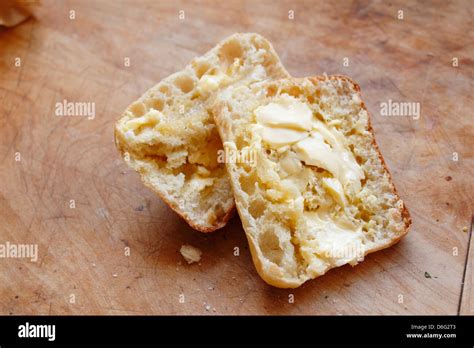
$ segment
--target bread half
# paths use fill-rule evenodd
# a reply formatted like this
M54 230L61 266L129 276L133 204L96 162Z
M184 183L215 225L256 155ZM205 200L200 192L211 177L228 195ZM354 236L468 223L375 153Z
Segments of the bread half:
M377 147L367 111L359 93L359 86L346 77L340 75L298 79L289 78L257 86L242 86L230 88L220 93L214 105L214 115L228 158L226 165L234 192L237 208L243 224L257 271L266 282L276 287L296 288L308 280L325 274L329 269L347 264L356 265L366 254L391 246L406 234L411 222L409 214L393 185L390 174Z
M165 202L194 228L202 232L210 232L223 227L232 215L234 204L231 188L223 163L219 163L219 151L223 148L210 109L214 94L222 88L234 85L252 85L266 80L284 78L289 76L271 45L266 39L259 35L251 34L235 34L224 40L204 55L195 59L181 71L164 79L128 107L116 124L115 131L116 145L128 165L140 173L143 183L161 196Z

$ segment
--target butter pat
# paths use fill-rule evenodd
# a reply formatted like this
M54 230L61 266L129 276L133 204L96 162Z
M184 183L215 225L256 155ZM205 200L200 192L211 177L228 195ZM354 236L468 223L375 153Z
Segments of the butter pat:
M144 115L140 117L134 118L126 122L123 128L125 132L126 131L139 128L140 127L154 127L161 120L159 119L163 117L163 115L160 111L153 109L152 108L149 112Z
M329 128L321 121L313 122L313 130L309 137L295 144L293 147L299 158L308 165L317 166L328 171L342 184L344 189L347 186L353 186L357 192L361 187L360 181L365 177L363 170L359 166L350 150L346 148L343 135L335 129Z
M210 91L208 92L214 91L219 88L220 79L218 76L206 75L205 75L200 79L199 83L198 88L202 90L203 91Z
M337 180L333 178L323 178L322 180L322 184L323 186L329 193L333 198L341 207L345 207L347 203L343 190L341 183Z
M366 247L362 242L364 238L361 226L355 227L338 220L335 216L331 216L319 213L304 213L308 220L308 235L301 239L301 248L303 256L311 266L313 260L318 260L314 256L315 254L327 262L334 266L340 266L347 263L354 265L363 260L365 255Z
M312 126L312 113L308 106L290 95L283 95L276 102L261 106L255 110L256 117L259 124L265 125L271 127L275 127L298 130L305 131L311 130Z
M222 85L228 82L228 78L225 74L221 73L219 73L215 75L211 75L207 74L202 76L198 83L197 90L202 94L207 94L215 91Z
M339 176L340 172L339 160L338 160L337 156L329 145L325 143L320 134L316 133L294 145L294 149L298 157L308 165L315 166L325 169L330 172L335 176Z
M281 159L280 164L281 167L284 171L286 175L291 175L300 171L301 171L302 167L301 161L297 158L293 152L289 152L286 156Z
M356 161L353 154L347 146L345 136L334 127L340 125L340 120L334 120L330 125L314 117L308 105L285 93L267 105L258 107L255 111L256 124L253 125L252 134L258 135L262 141L272 148L276 149L278 153L283 155L279 162L280 169L278 173L282 179L296 180L303 167L301 161L308 166L314 166L324 169L332 174L333 178L325 178L322 184L331 196L340 206L345 207L347 204L345 192L361 191L361 181L365 176L363 171ZM297 191L294 186L287 183L279 188L287 197L297 197Z
M263 141L264 141L271 146L276 148L291 144L303 139L308 136L307 132L303 132L291 129L279 128L263 127L262 137Z
M308 136L308 131L312 129L312 113L308 106L297 99L291 96L284 94L274 102L258 107L255 112L257 124L263 128L262 135L262 140L270 146L277 148L292 144L303 139Z
M344 186L349 185L354 187L358 192L361 188L360 180L364 179L365 175L362 169L356 161L352 153L346 146L344 136L336 129L332 127L329 127L322 122L318 120L313 123L313 130L312 135L319 134L322 136L325 142L330 144L331 148L339 163L339 173L333 173Z

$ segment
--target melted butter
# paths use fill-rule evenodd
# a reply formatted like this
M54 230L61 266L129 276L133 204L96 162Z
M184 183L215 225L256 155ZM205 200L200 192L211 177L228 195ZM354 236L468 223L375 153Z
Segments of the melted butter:
M198 92L203 95L207 95L215 91L222 86L229 84L231 81L229 77L225 73L219 72L214 75L206 74L202 76L198 82L197 87Z
M306 261L308 274L314 276L322 274L327 268L328 264L338 266L348 263L354 265L363 259L367 247L361 225L351 223L344 210L336 206L347 207L348 203L346 196L350 188L357 191L361 189L361 181L365 176L363 171L356 161L346 142L344 135L335 128L342 123L338 120L327 123L315 118L307 105L290 96L282 96L283 100L276 99L276 101L256 109L255 114L257 123L250 127L252 134L252 143L256 146L263 143L276 150L280 158L276 163L262 151L258 161L257 174L267 188L267 196L274 201L289 203L288 215L297 227L297 234L294 238L299 245L301 254ZM316 211L306 211L303 195L307 190L307 186L314 174L310 166L316 166L327 170L333 176L321 178L321 185L332 198L326 205L318 207Z
M281 96L281 98L274 102L258 108L255 111L257 122L268 127L276 127L286 129L290 129L302 131L308 131L312 129L312 113L308 106L291 96L285 94Z
M266 143L276 148L295 143L307 137L307 133L291 129L281 128L263 127L262 137Z
M163 114L159 111L152 108L149 112L142 116L128 120L123 127L124 131L134 130L141 127L153 127L157 124L158 124L161 118L163 118Z
M347 203L341 183L337 180L332 178L324 178L323 177L322 182L323 187L327 190L336 202L343 207L344 207L348 204Z
M313 130L312 134L321 134L325 142L329 143L331 146L332 157L330 161L337 162L338 172L332 174L344 185L348 184L353 185L358 192L361 189L360 180L364 179L365 176L363 171L356 161L351 151L347 148L345 138L338 130L332 127L329 127L319 120L316 120L313 124Z
M256 122L259 128L261 139L272 148L280 149L289 146L295 152L297 157L307 165L320 167L330 172L340 184L333 182L328 182L326 187L338 203L345 206L344 194L340 191L345 191L351 186L356 192L362 188L360 182L364 177L364 172L357 163L351 151L347 148L345 138L334 126L339 123L334 121L329 125L313 117L311 110L306 104L291 96L284 94L273 102L255 109ZM282 163L283 170L292 173L295 167L285 159Z
M355 264L363 259L365 251L365 247L363 243L364 237L361 226L354 226L342 219L330 214L328 210L323 209L317 212L308 212L304 213L307 220L306 236L300 239L301 249L304 257L311 263L317 257L335 266L339 266L348 263Z

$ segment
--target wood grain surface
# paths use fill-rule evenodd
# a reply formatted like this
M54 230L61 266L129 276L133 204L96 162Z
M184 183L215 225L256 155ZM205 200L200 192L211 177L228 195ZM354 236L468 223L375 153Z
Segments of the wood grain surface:
M43 0L32 18L16 27L0 30L0 243L38 244L38 260L0 258L0 314L448 314L474 314L473 243L468 254L473 205L474 132L473 103L474 42L473 5L471 1L172 1L61 1ZM376 137L399 192L413 216L411 232L398 245L371 255L357 267L343 266L292 291L269 287L259 278L253 266L239 218L235 217L225 229L206 235L193 231L158 198L141 184L138 176L121 161L113 143L113 124L126 106L159 80L176 71L233 32L257 32L270 39L291 75L346 74L359 83L373 121ZM421 118L380 116L380 104L389 100L421 103ZM95 103L96 118L55 116L55 104L63 101ZM191 244L204 251L201 263L186 265L179 252L181 244ZM239 257L233 254L235 246L241 249ZM15 66L16 58L21 58L21 66ZM75 19L70 19L70 10L75 11ZM403 19L398 19L399 10L403 11ZM452 66L456 56L459 66ZM185 19L178 18L182 9Z

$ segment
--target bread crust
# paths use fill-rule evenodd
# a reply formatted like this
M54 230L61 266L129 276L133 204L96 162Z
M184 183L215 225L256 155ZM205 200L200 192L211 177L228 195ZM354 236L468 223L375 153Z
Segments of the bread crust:
M289 78L284 80L297 84L307 79L314 83L329 79L334 80L341 79L349 82L357 93L361 101L361 107L367 112L368 118L368 124L367 129L373 138L371 143L377 154L385 171L388 175L388 179L393 193L402 204L400 208L402 219L404 223L404 229L400 234L391 239L390 243L385 244L365 251L364 256L369 254L389 247L397 243L407 234L412 221L407 208L401 199L393 183L392 176L381 153L375 138L375 134L371 122L371 114L369 113L360 93L360 86L347 76L341 75L333 75L329 76L317 76L306 78ZM311 277L304 274L297 278L284 278L280 272L278 272L277 267L271 268L267 267L260 258L257 251L259 246L251 234L245 230L249 244L252 258L257 271L260 276L267 284L280 288L297 288ZM222 139L227 139L230 126L224 118L219 117L219 108L222 107L218 105L214 114L215 121ZM237 199L237 210L243 222L244 229L251 228L244 212L244 210L239 204ZM235 196L239 191L234 185L234 180L230 180ZM318 277L324 274L332 268L328 268L324 273L317 276ZM232 172L228 174L232 177Z

